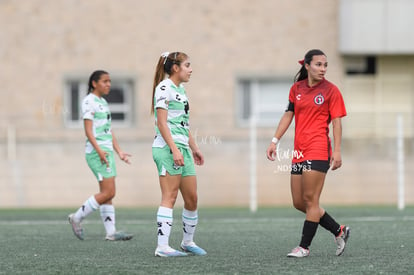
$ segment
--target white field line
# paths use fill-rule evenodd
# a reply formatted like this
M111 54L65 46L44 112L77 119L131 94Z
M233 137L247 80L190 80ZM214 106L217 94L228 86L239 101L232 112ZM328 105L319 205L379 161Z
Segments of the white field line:
M269 222L280 223L303 221L303 218L227 218L229 219L223 218L208 218L204 219L200 218L202 223L226 224L241 223L249 223L253 222L258 223L267 223ZM408 221L414 221L414 216L390 217L392 216L373 216L369 217L356 217L340 218L344 222L385 222ZM17 220L13 221L1 220L0 222L0 226L5 225L15 225L19 226L36 225L59 225L68 224L67 220L63 219L61 220ZM135 220L131 220L131 219L119 221L120 224L133 225L146 225L155 223L155 215L154 217L154 221L146 220L139 220L139 217ZM85 220L83 224L99 224L102 222L100 220L95 219L91 220Z

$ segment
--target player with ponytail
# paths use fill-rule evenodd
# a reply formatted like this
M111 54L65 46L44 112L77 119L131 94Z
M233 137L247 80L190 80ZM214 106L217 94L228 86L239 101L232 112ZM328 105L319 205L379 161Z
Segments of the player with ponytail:
M191 134L189 127L189 105L187 95L182 83L189 81L192 73L191 63L188 56L180 51L172 53L163 53L159 58L154 78L151 106L151 112L155 117L155 138L152 146L153 158L158 171L161 194L161 202L157 214L157 227L158 243L154 255L162 257L169 257L186 256L190 254L197 255L205 255L206 251L195 244L193 238L198 220L197 203L197 183L194 163L203 166L204 158ZM173 221L173 209L179 191L181 192L184 202L184 207L182 212L183 234L183 239L180 246L184 252L171 248L169 244L169 238Z
M350 233L349 227L337 223L319 204L319 200L323 187L327 171L330 167L334 171L342 165L341 154L341 143L342 133L341 118L346 115L345 105L339 89L325 78L328 63L326 55L320 50L315 49L307 52L304 59L299 61L301 68L295 77L295 81L290 91L288 108L280 121L275 134L267 150L267 159L274 161L278 142L284 134L295 116L295 131L294 148L295 156L292 161L291 178L291 189L293 204L295 208L307 215L302 230L302 238L298 246L289 253L288 257L305 257L309 255L309 247L319 225L329 231L334 235L337 246L336 255L340 256L343 252ZM329 125L331 121L333 126L334 149L332 152L331 141L329 135Z
M87 216L99 209L102 220L106 231L106 235L105 239L110 241L129 240L134 236L123 232L116 231L115 226L115 209L111 201L115 196L115 183L116 171L114 155L114 149L121 160L129 164L129 154L122 151L112 130L111 123L111 115L108 104L104 97L109 94L111 86L110 74L102 70L97 70L92 73L89 79L88 86L88 95L82 100L82 115L85 133L87 139L85 149L87 163L99 182L99 188L100 192L89 197L79 209L74 213L69 215L69 222L76 237L83 241L84 233L81 223Z

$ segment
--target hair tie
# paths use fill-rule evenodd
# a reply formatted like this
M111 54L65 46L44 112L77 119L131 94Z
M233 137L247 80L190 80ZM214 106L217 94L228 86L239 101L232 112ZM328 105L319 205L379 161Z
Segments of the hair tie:
M303 66L305 64L305 60L303 59L301 60L299 60L298 63Z
M165 52L161 54L162 55L160 56L165 58L164 62L164 66L170 53L169 52Z

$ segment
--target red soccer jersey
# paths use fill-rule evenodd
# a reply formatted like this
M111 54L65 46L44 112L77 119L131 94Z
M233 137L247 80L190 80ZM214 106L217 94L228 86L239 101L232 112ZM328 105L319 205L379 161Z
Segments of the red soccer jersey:
M346 116L346 111L342 95L337 87L332 83L324 79L313 87L309 87L307 79L296 82L291 88L288 100L294 104L295 126L295 133L293 163L301 162L307 160L328 160L331 156L332 152L331 143L329 136L329 124L332 119Z

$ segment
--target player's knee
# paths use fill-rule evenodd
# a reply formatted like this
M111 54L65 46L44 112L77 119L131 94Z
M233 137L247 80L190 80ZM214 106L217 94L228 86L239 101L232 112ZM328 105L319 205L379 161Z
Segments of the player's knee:
M192 211L197 209L198 198L196 194L189 197L188 197L184 199L185 207L188 210Z
M303 197L303 202L306 209L307 209L318 206L319 203L318 200L311 195L306 195L306 193Z
M115 197L116 193L116 191L114 190L105 190L103 193L104 198L107 200L111 200Z
M293 206L298 210L302 212L306 212L306 208L304 203L302 202L304 201L293 201Z
M162 199L162 205L165 205L169 207L173 207L175 204L177 197L176 195L171 194L167 196L163 196Z

